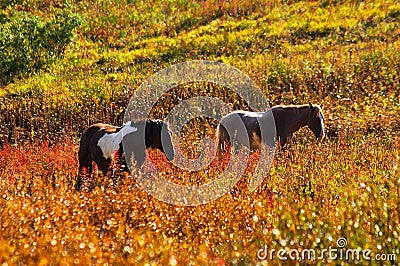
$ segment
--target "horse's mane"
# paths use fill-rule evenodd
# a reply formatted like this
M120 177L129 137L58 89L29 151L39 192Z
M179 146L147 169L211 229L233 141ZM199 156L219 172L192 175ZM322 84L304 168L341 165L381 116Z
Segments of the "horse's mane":
M153 124L157 126L161 126L161 128L164 124L163 120L157 119L155 120L147 120L147 122Z
M130 121L124 124L123 126L129 125L133 125L142 123L158 125L162 125L164 124L163 120L157 119L140 119L136 120Z

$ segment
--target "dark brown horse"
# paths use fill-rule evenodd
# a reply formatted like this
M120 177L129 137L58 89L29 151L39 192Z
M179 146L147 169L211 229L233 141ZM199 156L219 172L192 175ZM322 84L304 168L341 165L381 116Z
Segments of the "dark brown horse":
M261 146L261 134L258 120L272 114L274 119L276 130L276 137L282 147L287 143L296 131L305 126L308 126L313 132L316 138L320 139L324 137L324 117L320 106L310 104L306 105L284 106L276 106L265 112L236 111L225 116L221 120L217 130L217 138L218 152L221 153L225 151L228 146L230 146L233 140L242 144L248 147L253 151L259 149ZM242 127L244 132L238 132L240 127Z
M81 139L78 153L79 165L79 174L77 184L79 190L82 182L82 177L90 176L92 172L92 163L95 162L99 170L103 175L107 175L114 159L119 167L124 161L125 157L129 158L128 166L131 166L134 160L138 168L144 163L146 156L145 149L152 148L160 149L166 155L169 160L173 160L174 156L174 152L168 127L162 120L147 120L134 123L128 123L121 127L98 123L90 126L83 134ZM124 152L126 156L122 156Z

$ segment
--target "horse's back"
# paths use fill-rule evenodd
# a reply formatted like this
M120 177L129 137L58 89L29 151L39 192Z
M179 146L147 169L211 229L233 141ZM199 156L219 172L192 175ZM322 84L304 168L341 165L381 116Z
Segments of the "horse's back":
M104 129L105 132L109 133L113 133L117 131L120 127L114 126L109 124L101 123L94 123L96 124L92 124L88 129L89 130L98 131Z
M79 153L85 153L89 152L89 147L92 143L94 141L99 138L107 132L111 133L115 132L118 128L118 127L107 124L99 123L95 123L97 124L93 124L87 129L83 132L80 142L80 146Z
M222 118L220 124L233 128L239 128L243 125L245 126L246 130L251 132L258 131L259 131L259 119L263 119L268 118L269 113L268 112L270 111L264 112L256 112L246 111L238 110L240 111L235 111L231 113L230 113Z

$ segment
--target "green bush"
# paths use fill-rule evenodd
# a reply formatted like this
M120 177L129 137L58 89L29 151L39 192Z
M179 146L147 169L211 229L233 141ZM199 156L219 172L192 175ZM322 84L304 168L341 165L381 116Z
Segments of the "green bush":
M10 81L16 76L38 71L44 68L49 64L62 57L65 49L72 40L74 36L74 31L80 24L80 18L68 11L64 11L56 14L53 20L44 21L40 18L25 12L16 12L11 15L1 14L0 19L0 82L4 84Z

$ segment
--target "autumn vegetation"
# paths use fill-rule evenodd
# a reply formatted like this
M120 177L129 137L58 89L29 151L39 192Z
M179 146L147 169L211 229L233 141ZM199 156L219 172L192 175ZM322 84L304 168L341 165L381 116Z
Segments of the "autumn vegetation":
M257 0L147 1L126 0L104 1L15 1L0 1L0 264L5 265L57 265L61 264L96 265L264 265L290 262L258 260L257 251L265 247L304 250L337 247L337 238L346 237L348 248L370 249L373 254L397 254L397 260L385 263L400 263L400 3L396 1L261 1ZM77 153L81 133L94 121L122 125L125 107L141 83L157 71L176 63L200 59L221 62L235 67L250 76L265 94L271 105L314 103L322 104L326 125L326 138L318 143L306 127L299 131L285 150L278 149L270 170L260 187L251 192L246 188L258 155L250 157L246 173L232 190L212 203L191 207L169 205L150 196L138 186L132 176L122 173L119 186L113 187L109 178L93 174L95 188L88 192L75 190L78 164ZM247 108L243 100L214 84L198 83L175 87L170 99L164 99L151 114L155 118L164 118L178 100L200 95L219 97L237 109ZM152 151L147 155L173 182L202 184L218 177L225 162L215 162L208 168L195 173L175 169L159 151ZM196 157L198 140L205 136L214 137L216 121L200 118L190 121L182 130L180 142L189 157ZM334 264L344 262L325 259L298 264Z

